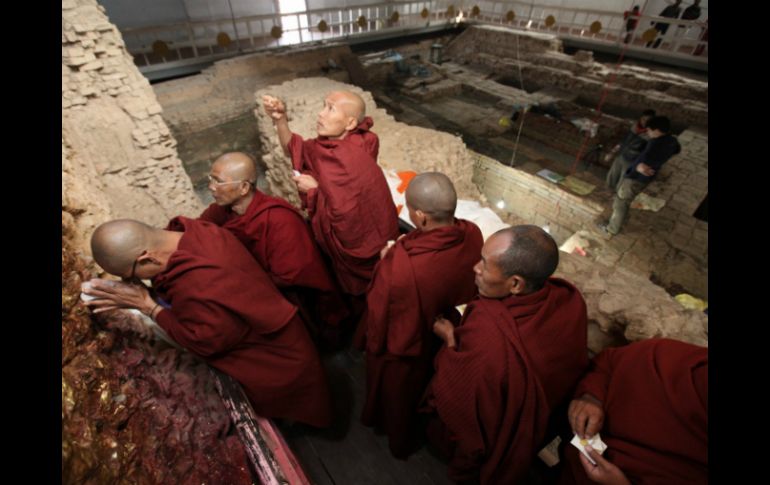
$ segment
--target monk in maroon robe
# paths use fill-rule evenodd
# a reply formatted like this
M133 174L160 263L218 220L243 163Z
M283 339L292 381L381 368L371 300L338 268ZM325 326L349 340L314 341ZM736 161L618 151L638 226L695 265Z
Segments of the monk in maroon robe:
M599 432L602 440L609 447L601 456L594 450L588 451L597 465L592 464L572 446L566 448L566 462L561 483L568 484L606 483L611 484L708 484L708 349L670 339L649 339L618 348L606 349L594 358L590 371L580 382L568 412L573 431L581 437L588 438Z
M343 292L363 299L381 250L389 240L395 240L398 235L397 213L385 177L377 163L379 143L377 136L369 130L373 123L371 118L365 116L365 104L359 95L347 91L329 93L317 121L317 138L305 140L290 131L287 120L285 104L275 98L265 96L263 100L266 112L272 117L285 153L291 156L293 168L301 174L294 177L304 205L308 211L314 236L321 249L330 257L335 274Z
M477 481L483 484L517 483L525 474L544 440L550 411L568 398L588 364L586 306L580 292L567 281L550 277L558 265L558 249L553 239L539 227L525 225L504 229L491 236L482 247L481 260L474 269L480 296L469 303L458 328L444 319L437 320L433 330L446 342L434 360L436 372L426 392L426 409L437 415L429 424L428 438L449 457L449 476L458 481Z
M298 306L303 318L313 334L326 330L327 326L336 327L348 314L345 304L312 237L310 230L301 214L286 201L265 194L256 189L257 168L253 159L245 153L236 152L223 154L213 163L209 177L209 189L215 201L201 215L199 219L211 222L230 231L242 242L288 300Z
M417 410L419 402L432 375L432 360L442 341L431 332L436 317L457 313L454 307L472 300L476 293L473 268L480 256L483 238L479 228L471 222L454 218L457 199L451 180L445 174L431 172L418 175L411 182L406 192L406 203L411 220L417 229L399 239L376 266L374 278L367 293L367 309L357 331L365 340L367 379L367 392L362 417L363 424L386 431L391 453L398 458L406 459L419 445Z
M240 382L258 414L272 418L283 418L321 427L330 425L330 398L325 375L316 351L295 307L283 298L264 271L239 241L229 232L210 223L180 217L171 221L170 230L155 229L133 220L110 221L97 228L90 240L95 261L109 273L131 280L152 279L155 298L143 285L93 279L91 294L97 298L88 304L100 311L116 308L136 308L150 317L177 343Z

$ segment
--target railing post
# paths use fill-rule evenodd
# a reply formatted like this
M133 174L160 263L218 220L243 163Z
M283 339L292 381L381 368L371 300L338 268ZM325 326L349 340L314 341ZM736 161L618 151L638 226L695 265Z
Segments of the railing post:
M234 30L234 34L236 39L238 52L242 52L241 49L240 41L234 15L234 12L232 8L231 0L227 0L228 2L229 7L231 15L232 23Z
M192 47L194 56L195 57L197 58L198 56L197 46L195 41L193 28L189 21L186 23L187 27L188 35L188 39Z
M531 26L533 10L534 10L534 0L533 0L531 4L530 3L530 8L528 16L528 25Z

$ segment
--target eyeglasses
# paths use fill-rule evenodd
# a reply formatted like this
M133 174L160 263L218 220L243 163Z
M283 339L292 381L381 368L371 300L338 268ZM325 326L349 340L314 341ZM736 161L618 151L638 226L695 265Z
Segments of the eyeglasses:
M138 263L140 258L148 253L146 249L139 254L134 261L134 263L131 267L131 274L127 279L123 277L123 281L130 283L137 283L141 284L142 280L136 276L136 263Z
M246 180L241 180L225 182L219 181L214 178L210 175L207 176L209 184L209 185L213 185L212 184L216 187L223 185L231 184L235 184L239 183L246 182L251 185L254 185L254 182Z
M131 273L128 281L135 281L136 279L135 272L138 261L146 252L147 251L143 251L140 255L138 255L133 264L132 267Z

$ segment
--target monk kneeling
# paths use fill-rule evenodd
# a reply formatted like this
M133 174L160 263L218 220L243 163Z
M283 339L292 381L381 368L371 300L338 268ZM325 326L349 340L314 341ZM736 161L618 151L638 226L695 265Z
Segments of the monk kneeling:
M316 351L295 307L283 298L264 271L234 235L210 223L179 217L169 224L170 230L160 230L132 220L116 220L100 225L91 237L93 258L108 273L130 280L151 279L157 297L153 298L142 284L128 284L105 280L92 280L90 294L98 298L86 303L94 309L135 308L150 316L177 343L240 382L258 414L272 418L284 418L324 428L330 424L330 398L326 378Z
M337 327L348 313L344 302L303 217L294 207L282 199L264 194L256 188L257 172L256 162L248 155L240 152L231 152L221 156L213 162L209 179L209 189L215 201L201 215L199 219L211 222L228 230L241 241L287 299L298 306L309 329L314 335Z
M457 196L451 180L444 174L432 172L418 175L411 182L406 192L406 202L410 218L417 229L399 239L378 264L367 295L367 310L358 328L359 336L365 334L367 377L367 394L362 417L363 424L384 430L388 435L391 454L406 459L419 443L417 407L432 374L432 360L442 342L431 331L436 317L457 313L454 307L472 300L476 293L473 266L479 260L483 239L481 232L474 223L454 218Z
M447 320L437 320L434 330L447 342L435 358L435 374L426 393L426 410L436 413L428 428L428 438L449 457L449 476L458 481L477 481L483 484L517 484L526 473L545 437L550 412L567 398L588 365L586 305L579 291L567 281L550 277L557 268L559 257L556 242L538 226L522 225L498 231L486 241L475 269L480 296L469 303L459 326L455 328Z

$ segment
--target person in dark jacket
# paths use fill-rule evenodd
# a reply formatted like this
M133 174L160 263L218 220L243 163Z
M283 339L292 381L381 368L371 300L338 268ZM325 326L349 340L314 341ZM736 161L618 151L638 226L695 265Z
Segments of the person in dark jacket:
M625 138L610 151L607 156L606 161L613 161L606 178L606 184L609 189L616 190L625 172L628 168L645 148L648 140L647 133L647 122L656 114L654 110L648 110L643 111L639 119L631 125L631 127Z
M655 116L647 124L649 141L643 151L626 171L623 178L617 187L613 203L613 211L608 223L599 225L600 230L607 235L611 236L619 233L626 220L631 203L638 194L642 192L655 177L664 163L682 150L677 138L670 134L671 128L670 120L663 116Z
M651 41L646 44L646 47L658 48L660 45L670 25L668 22L656 22L654 25L654 29L658 31L658 36L654 43ZM677 19L682 11L681 6L681 0L675 0L675 3L666 7L659 15L661 17Z

